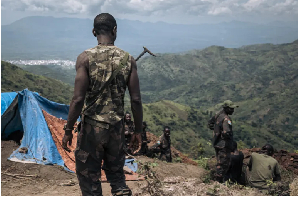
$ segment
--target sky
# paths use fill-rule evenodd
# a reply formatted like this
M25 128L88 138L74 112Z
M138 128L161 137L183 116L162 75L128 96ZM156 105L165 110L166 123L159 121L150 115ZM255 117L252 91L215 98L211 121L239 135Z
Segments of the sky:
M215 23L235 20L259 23L266 23L274 21L298 21L298 0L1 0L1 21L2 25L9 24L19 19L29 16L50 16L59 17L88 18L93 19L98 13L107 12L111 14L116 18L121 19L137 20L146 22L156 22L160 21L169 23L184 24Z

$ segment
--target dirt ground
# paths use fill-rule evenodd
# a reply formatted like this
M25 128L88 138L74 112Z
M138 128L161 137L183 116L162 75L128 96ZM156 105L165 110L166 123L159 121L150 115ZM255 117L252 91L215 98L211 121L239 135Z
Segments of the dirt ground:
M72 196L77 196L81 195L76 175L72 173L65 171L62 167L58 166L45 165L31 164L27 164L16 162L8 161L7 159L13 151L19 147L15 142L11 141L1 141L1 195L4 196ZM109 183L102 183L103 195L107 196L111 195ZM136 187L136 181L128 181L127 183L130 188Z
M197 196L201 195L212 196L258 196L267 195L256 189L239 185L231 185L221 184L211 180L210 172L200 167L191 164L183 163L167 163L163 161L142 156L135 157L138 161L139 169L138 173L149 178L143 181L127 181L127 185L131 188L134 196L148 196L152 195L159 196ZM13 151L19 147L14 141L1 141L1 195L7 196L77 196L81 195L76 175L72 173L65 171L62 167L49 165L27 164L9 161L7 159ZM283 181L287 183L281 190L286 190L290 195L298 193L298 176L293 172L286 174L284 170L282 176ZM109 183L102 183L103 195L107 196L111 196ZM275 191L273 195L278 195L283 194L281 191ZM214 166L214 162L210 162L208 166Z
M7 159L13 151L19 147L14 141L1 141L1 195L6 196L37 196L35 195L44 196L76 196L81 195L76 174L65 171L62 167L49 165L27 164L9 161ZM181 163L167 163L162 161L141 156L135 158L142 162L155 163L157 166L153 170L157 175L159 179L163 181L166 178L170 176L181 176L185 178L200 178L205 172L205 170L193 165ZM146 183L146 181L127 181L127 184L133 191L141 185ZM111 195L109 183L102 183L103 195L107 196ZM138 192L133 194L138 195Z

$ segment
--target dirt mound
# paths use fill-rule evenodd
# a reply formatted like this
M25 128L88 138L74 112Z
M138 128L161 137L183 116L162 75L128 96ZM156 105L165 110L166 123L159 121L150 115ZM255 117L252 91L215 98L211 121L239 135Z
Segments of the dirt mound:
M181 162L184 163L185 163L197 166L198 165L197 162L196 162L184 155L179 151L172 146L171 145L172 158L180 157L181 158ZM150 140L150 143L148 143L148 147L149 147L153 146L158 140L160 138L155 135L149 132L147 132L147 139Z
M290 153L285 150L278 150L280 151L275 151L273 157L274 158L277 160L281 167L287 170L293 171L296 174L298 174L298 154L296 153ZM257 152L257 154L260 150L260 148L254 148L252 149L247 149L241 150L243 153L245 158L244 163L248 162L250 157L253 152Z
M144 156L139 156L135 158L140 162L143 163L150 163L155 164L155 167L153 167L153 171L154 171L160 180L162 180L166 178L167 177L177 176L181 176L185 178L199 178L203 176L206 172L204 169L197 166L192 165L184 163L167 163L167 162L156 159L149 158Z

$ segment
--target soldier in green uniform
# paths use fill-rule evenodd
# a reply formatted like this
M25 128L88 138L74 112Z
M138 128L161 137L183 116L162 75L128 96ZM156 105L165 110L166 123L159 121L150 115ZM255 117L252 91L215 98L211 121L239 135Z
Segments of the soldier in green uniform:
M261 189L268 189L271 185L269 186L267 181L271 182L280 181L281 179L280 170L279 165L277 160L272 157L274 153L274 149L272 145L268 144L264 145L259 153L252 153L248 164L248 169L246 172L247 183L251 186L254 187Z
M215 149L217 162L216 167L216 172L215 177L220 183L224 182L226 178L225 176L228 170L229 170L230 162L230 157L232 148L233 138L232 125L232 121L229 115L232 115L234 111L234 107L235 108L239 107L233 103L233 102L229 100L225 100L222 106L224 108L214 116L208 121L208 124L209 128L214 130L212 143Z
M160 153L159 159L161 160L165 160L164 159L168 162L172 162L171 149L170 129L170 127L166 126L165 126L163 131L164 133L160 136L158 142L157 140L156 144L151 147L150 150L153 153Z
M126 88L128 87L131 99L131 108L133 112L135 127L135 134L132 136L141 143L141 137L143 117L142 105L136 63L133 57L121 49L114 45L117 34L117 26L115 18L106 12L95 16L94 23L93 34L97 39L97 46L86 50L78 56L76 63L76 72L74 94L70 106L69 113L62 144L65 150L70 151L67 145L72 143L74 124L82 111L82 122L80 131L77 138L77 146L75 151L76 167L76 173L79 181L79 185L83 195L102 195L101 181L101 167L104 169L108 181L110 182L112 195L132 195L131 191L125 183L125 177L123 169L125 163L124 140L124 99ZM104 160L103 167L101 165Z

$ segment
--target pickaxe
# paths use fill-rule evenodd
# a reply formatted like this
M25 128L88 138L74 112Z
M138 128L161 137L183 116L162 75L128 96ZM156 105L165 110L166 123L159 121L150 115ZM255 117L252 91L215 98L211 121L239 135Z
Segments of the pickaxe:
M149 50L145 47L143 45L144 51L134 60L137 61L138 61L139 57L140 59L147 51L150 55L155 56L157 55L155 55Z

